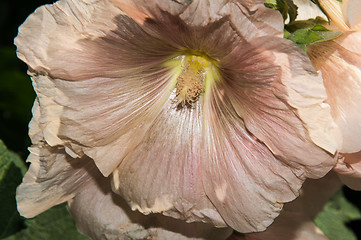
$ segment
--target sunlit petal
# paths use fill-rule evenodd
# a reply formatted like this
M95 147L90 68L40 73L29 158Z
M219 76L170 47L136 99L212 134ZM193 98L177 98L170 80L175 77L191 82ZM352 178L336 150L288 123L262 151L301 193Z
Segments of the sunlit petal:
M321 43L317 43L310 46L307 50L313 64L317 69L321 70L328 97L327 101L330 105L332 109L332 114L341 131L343 139L343 144L340 151L344 153L356 152L361 149L361 143L360 139L361 133L361 114L359 110L359 104L361 100L361 49L358 43L361 39L361 33L357 32L345 33L340 37L332 41Z
M342 10L342 5L343 5L342 1L334 0L319 0L318 2L327 15L330 19L340 30L348 30L349 28L347 21L348 23L348 21L344 14Z

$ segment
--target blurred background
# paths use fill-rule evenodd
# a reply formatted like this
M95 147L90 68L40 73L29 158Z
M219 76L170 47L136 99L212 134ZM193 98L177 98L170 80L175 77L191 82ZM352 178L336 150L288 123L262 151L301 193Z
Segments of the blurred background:
M35 97L30 78L26 75L27 68L25 64L16 58L16 49L12 42L17 33L18 26L25 21L26 17L39 6L54 1L38 0L0 0L0 7L0 132L0 138L9 149L20 157L6 151L1 147L0 158L4 156L15 159L13 167L4 168L4 164L0 162L0 239L10 240L14 239L35 240L64 239L88 239L77 233L72 219L69 215L64 205L58 206L34 219L26 220L18 215L14 199L16 186L20 183L26 168L25 164L21 165L25 160L28 154L27 147L31 145L27 132L31 114L31 108ZM335 240L350 240L361 239L361 192L355 192L345 187L330 201L322 215L318 220L318 225Z

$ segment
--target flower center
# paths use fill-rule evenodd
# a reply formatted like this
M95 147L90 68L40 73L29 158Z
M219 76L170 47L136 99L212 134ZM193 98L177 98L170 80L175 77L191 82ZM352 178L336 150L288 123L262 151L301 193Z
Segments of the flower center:
M186 106L190 106L199 99L215 80L219 79L218 71L216 65L217 65L217 61L207 56L206 54L197 52L183 52L167 62L168 65L172 68L174 72L175 88L175 95L174 100L176 104L183 107Z

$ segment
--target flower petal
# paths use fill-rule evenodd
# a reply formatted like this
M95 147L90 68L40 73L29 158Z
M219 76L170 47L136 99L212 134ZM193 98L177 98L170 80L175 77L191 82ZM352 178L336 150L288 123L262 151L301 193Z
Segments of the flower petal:
M340 29L345 31L349 30L349 27L347 23L347 19L342 10L342 7L343 3L339 1L335 0L318 0L318 2L321 7L325 12L332 23L336 24L336 26Z
M359 44L361 40L361 33L357 32L345 33L337 39L323 43L317 43L309 46L307 52L314 66L321 71L326 89L328 97L327 101L330 105L332 109L332 115L341 131L343 139L343 144L340 151L346 153L357 152L361 150L361 143L360 139L361 133L361 114L359 110L359 104L361 101L361 48Z
M361 29L361 17L360 13L361 9L361 2L357 0L346 0L342 2L343 8L343 12L345 19L349 20L348 21L348 25L349 25L351 29Z
M44 126L44 138L52 146L65 144L79 156L86 154L92 158L105 176L109 175L131 148L137 145L148 126L147 122L151 123L170 93L171 76L168 70L161 63L169 58L170 52L174 53L174 47L168 45L146 33L133 21L112 4L105 1L95 1L92 5L82 1L73 2L70 0L58 2L53 6L42 7L32 14L20 29L20 33L15 42L19 46L18 51L19 57L28 63L42 110L40 120ZM139 136L129 142L129 135ZM79 16L78 11L84 12ZM109 161L102 161L105 157ZM102 24L107 26L102 28Z
M331 156L322 151L319 146L334 155L340 144L339 131L331 116L330 107L324 103L327 96L321 78L313 68L307 57L298 47L288 40L263 37L254 40L251 44L245 44L237 48L222 67L226 69L225 78L226 82L223 87L228 95L238 115L243 119L248 130L271 149L272 153L290 165L294 162L306 166L312 166L316 176L310 172L306 176L320 177L325 174L335 161L331 160ZM315 166L322 163L324 168L321 173L317 173Z
M53 206L69 200L80 190L85 187L94 176L94 174L98 171L93 161L89 157L78 158L66 147L52 147L45 143L43 134L47 134L51 135L51 129L41 121L41 110L39 106L39 98L34 101L33 114L33 118L29 125L29 134L34 145L30 149L30 154L27 160L30 164L29 169L25 175L23 181L17 189L16 199L20 214L26 217L33 217ZM52 114L57 108L52 106L48 100L49 106L43 114L46 118L52 119Z
M32 14L28 18L23 25L20 26L18 35L15 40L15 44L18 48L17 51L18 57L28 64L31 69L37 72L46 72L50 69L55 70L60 70L59 65L67 66L69 68L76 67L66 65L75 59L67 57L64 61L64 56L56 61L53 56L64 54L65 50L70 48L77 50L81 49L78 40L81 38L104 36L104 33L116 28L113 18L123 13L107 1L91 0L82 0L78 1L70 0L59 1L52 5L46 5L39 8Z
M262 231L277 217L282 208L282 203L293 200L298 194L298 190L304 179L301 172L297 173L293 173L289 167L276 159L266 146L258 141L246 130L242 121L233 109L227 109L227 105L232 105L228 101L220 96L218 100L214 100L208 114L209 120L203 129L207 129L205 133L205 142L208 147L207 154L203 157L202 168L204 172L203 176L203 185L207 195L225 220L227 224L236 230L242 232Z
M247 0L243 1L232 1L225 7L223 11L227 12L228 10L230 20L233 26L241 37L249 41L257 37L269 35L274 36L283 37L283 19L281 15L278 11L264 7L264 0Z
M164 107L160 114L146 133L144 139L135 150L127 155L113 174L113 189L128 201L134 211L136 209L146 214L151 213L162 213L166 215L190 221L198 221L211 222L217 226L225 226L223 220L220 216L204 193L202 182L200 163L201 154L202 116L202 109L199 103L193 108L177 108L177 105L170 99L168 104Z
M206 171L202 176L206 193L227 224L236 230L242 232L261 231L265 229L281 211L283 203L290 201L298 196L298 191L306 177L318 178L323 176L336 164L332 156L314 144L308 135L308 130L313 131L318 130L311 125L317 124L318 118L327 118L319 127L328 126L320 132L318 144L335 149L334 135L335 128L329 110L320 108L325 95L321 80L317 76L311 65L295 46L285 40L272 38L261 38L256 40L250 45L243 44L238 50L236 55L222 65L224 81L217 81L211 91L206 97L210 98L205 107L204 144L207 150L201 166ZM303 113L314 108L325 112L321 116L310 116L301 120L298 114L304 117ZM304 65L298 62L298 58L307 61Z
M156 239L163 240L170 239L175 240L198 239L224 239L231 234L232 230L228 228L217 229L211 225L200 223L187 223L157 214L151 214L146 216L138 212L131 211L125 201L111 191L110 184L108 179L103 178L95 183L90 185L79 194L69 203L70 211L75 218L77 226L80 231L94 239Z
M339 175L340 178L344 184L345 184L352 189L360 191L361 189L361 152L356 152L358 153L347 154L343 154L341 155L337 164L334 169Z
M27 161L31 163L30 167L23 180L22 184L18 187L16 196L18 209L21 215L29 218L37 215L53 206L69 200L75 196L77 192L86 187L93 175L97 170L97 169L92 160L88 158L74 159L67 155L63 149L57 148L53 148L45 144L30 147L30 154Z
M320 212L331 196L336 193L336 191L340 189L341 183L338 179L335 173L331 172L328 175L321 179L315 180L307 180L302 188L301 195L293 202L286 204L280 215L270 227L265 232L259 233L252 233L241 236L234 235L226 240L261 240L265 239L270 240L326 240L328 239L314 223L313 220L318 212Z

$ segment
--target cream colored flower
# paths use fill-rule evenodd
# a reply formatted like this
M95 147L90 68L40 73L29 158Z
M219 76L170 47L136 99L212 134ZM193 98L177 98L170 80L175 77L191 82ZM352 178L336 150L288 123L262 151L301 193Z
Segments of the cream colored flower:
M134 222L133 217L116 220L117 212L128 212L117 199L121 198L135 210L148 214L158 213L190 222L204 222L220 227L230 227L241 232L263 231L281 211L283 204L296 198L305 178L322 178L335 164L334 153L338 148L337 129L331 117L329 105L325 103L326 93L321 79L304 53L290 41L283 39L282 17L275 11L265 8L262 1L221 1L189 0L179 1L161 0L153 1L61 0L54 4L41 7L21 26L15 42L18 47L18 56L27 63L37 96L34 106L30 130L33 146L28 160L31 166L17 192L18 209L23 216L32 217L54 205L67 200L81 230L94 238L102 238L103 231L108 230L118 237L127 221ZM217 230L219 234L229 233L229 229Z
M344 32L341 36L334 40L311 45L307 48L307 52L314 66L321 71L328 96L328 102L332 109L332 114L342 133L343 143L340 152L341 152L338 163L335 168L345 183L350 187L356 190L361 190L361 169L359 166L361 163L360 153L356 153L361 150L361 117L360 113L361 91L361 20L360 16L361 6L361 1L346 0L341 2L334 0L318 0L321 6L327 14L331 23L330 27L334 30Z

